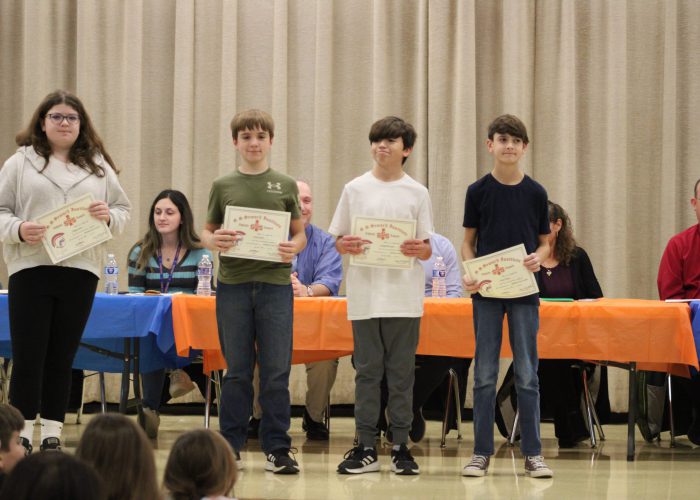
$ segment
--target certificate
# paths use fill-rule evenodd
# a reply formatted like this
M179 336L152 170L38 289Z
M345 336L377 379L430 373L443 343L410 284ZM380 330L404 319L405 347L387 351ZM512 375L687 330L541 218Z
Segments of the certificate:
M93 194L88 193L63 206L37 218L36 222L47 227L42 242L51 260L55 264L96 246L112 238L112 235L106 223L90 215L89 206L94 200Z
M362 254L350 256L350 265L399 269L410 269L414 266L415 257L406 257L400 250L401 244L406 240L415 238L416 228L416 221L403 219L384 219L371 217L355 216L352 221L352 235L362 237Z
M536 294L539 290L534 274L522 264L527 254L523 243L515 246L484 256L462 262L463 266L470 277L478 282L479 288L478 292L482 297L504 298L504 299L521 297Z
M240 237L232 247L225 252L221 252L220 256L243 258L267 261L282 262L278 247L281 242L288 240L291 214L285 211L278 211L232 206L227 206L222 229L234 230Z

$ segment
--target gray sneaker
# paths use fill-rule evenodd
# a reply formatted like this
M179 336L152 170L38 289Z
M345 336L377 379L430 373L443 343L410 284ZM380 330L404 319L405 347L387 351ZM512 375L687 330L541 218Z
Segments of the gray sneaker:
M463 476L472 477L484 477L487 473L490 461L490 457L481 455L474 454L476 455L472 455L470 462L463 468L462 473Z
M525 456L525 475L534 478L549 478L553 477L553 472L547 465L541 455L536 456Z

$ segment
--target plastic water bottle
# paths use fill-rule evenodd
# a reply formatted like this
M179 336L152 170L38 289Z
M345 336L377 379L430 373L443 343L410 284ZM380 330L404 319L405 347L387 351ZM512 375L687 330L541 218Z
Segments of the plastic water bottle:
M432 271L432 297L445 298L447 293L446 290L446 267L442 256L437 256Z
M211 296L211 282L213 265L208 255L204 254L198 264L197 273L198 282L196 291L196 295L203 296Z
M105 293L111 295L118 295L118 281L119 267L114 254L109 253L107 257L107 261L104 269L105 289Z

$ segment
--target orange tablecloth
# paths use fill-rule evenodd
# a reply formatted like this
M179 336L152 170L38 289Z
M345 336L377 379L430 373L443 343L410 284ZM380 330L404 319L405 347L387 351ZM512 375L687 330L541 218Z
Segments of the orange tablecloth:
M639 363L637 368L686 374L688 365L699 367L690 321L690 310L687 304L633 299L601 299L596 301L568 302L542 302L540 308L540 328L538 338L538 350L541 358L570 358ZM298 363L337 357L351 353L353 349L351 325L347 319L346 302L343 298L296 298L295 302L293 362ZM472 319L472 304L470 299L426 299L418 349L419 354L472 357L474 352L474 335ZM215 314L215 299L182 294L171 297L176 347L180 355L187 355L190 348L204 350L205 370L225 368L219 345ZM501 357L511 357L508 339L504 338Z

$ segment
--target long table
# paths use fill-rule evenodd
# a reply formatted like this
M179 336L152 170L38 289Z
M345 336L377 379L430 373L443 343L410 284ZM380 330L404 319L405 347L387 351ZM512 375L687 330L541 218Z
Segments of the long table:
M630 369L628 437L628 460L634 460L634 434L636 399L636 369L642 369L687 375L689 365L698 369L698 358L690 320L690 310L688 304L632 299L600 299L593 301L561 302L542 302L540 308L540 327L538 337L538 351L541 358L566 359L570 358L609 362ZM295 298L293 362L301 362L328 359L352 353L353 348L351 324L347 319L347 305L344 298ZM418 348L418 354L465 357L473 357L475 345L471 299L438 299L426 298ZM191 348L203 350L205 370L209 371L226 367L221 353L216 322L214 298L179 295L173 297L172 306L175 343L179 355L187 356ZM504 338L501 357L511 357L509 342ZM504 321L504 336L508 335Z
M120 401L120 411L125 412L128 396L129 373L134 373L134 391L137 398L141 395L137 381L139 372L147 372L166 367L178 367L189 363L188 359L179 358L175 351L171 307L171 296L153 296L109 295L97 292L93 305L74 363L74 368L106 372L122 373L122 379ZM0 298L0 357L10 358L12 353L9 330L8 296L3 294Z

